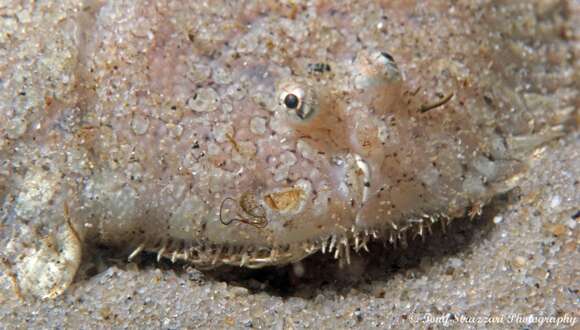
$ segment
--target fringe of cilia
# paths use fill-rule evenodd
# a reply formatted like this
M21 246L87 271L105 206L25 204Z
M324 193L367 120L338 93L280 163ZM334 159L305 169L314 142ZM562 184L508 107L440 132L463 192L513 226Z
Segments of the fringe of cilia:
M191 242L162 240L151 244L143 241L129 256L130 261L144 251L156 252L158 262L164 257L174 262L179 260L190 263L200 268L210 269L223 265L231 265L252 268L259 268L267 266L280 265L296 262L316 252L332 255L341 265L351 263L351 253L369 252L368 243L372 240L379 240L394 247L405 247L408 240L420 237L424 239L426 235L432 233L432 226L436 223L440 223L444 231L453 219L443 214L436 215L423 215L422 217L410 218L402 226L391 223L389 229L371 229L359 230L353 227L343 232L325 236L319 239L307 240L300 243L283 245L272 247L238 246L231 246L211 244L202 242Z

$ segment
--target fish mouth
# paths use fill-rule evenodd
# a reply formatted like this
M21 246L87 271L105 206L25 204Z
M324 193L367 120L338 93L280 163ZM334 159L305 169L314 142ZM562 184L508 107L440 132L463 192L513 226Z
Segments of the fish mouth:
M378 236L375 231L367 228L361 216L365 205L372 197L372 169L366 158L352 151L330 159L330 171L326 178L328 186L324 195L316 183L303 178L293 184L267 188L259 185L237 195L225 197L219 209L219 219L208 234L212 243L207 247L207 242L192 242L193 246L185 251L173 251L169 248L164 248L160 254L166 255L171 254L172 259L186 259L198 265L211 268L220 264L226 264L256 268L298 261L316 252L331 253L335 258L348 263L351 251L366 250L366 242Z
M296 262L316 252L328 253L341 262L350 263L350 253L362 250L368 251L367 242L378 237L378 232L366 228L359 215L372 194L371 190L372 168L364 157L354 153L349 153L334 159L331 173L335 184L332 188L333 203L319 210L313 201L317 196L313 192L312 182L304 179L288 186L262 190L263 189L250 190L238 196L225 198L219 211L222 226L216 227L215 236L212 243L200 241L183 244L164 243L160 246L148 246L144 249L158 251L158 258L165 257L186 260L202 268L214 268L223 264L255 268ZM241 235L246 234L252 239L234 242L226 240L216 243L218 237L229 236L223 229L228 228ZM340 212L341 221L332 217L335 212Z

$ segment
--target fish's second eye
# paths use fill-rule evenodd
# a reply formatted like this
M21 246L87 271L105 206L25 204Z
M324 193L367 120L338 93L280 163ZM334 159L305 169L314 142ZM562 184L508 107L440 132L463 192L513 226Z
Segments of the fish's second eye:
M382 51L371 51L363 50L357 54L355 61L355 65L354 84L356 89L363 90L378 86L383 86L401 81L403 78L403 74L399 69L393 57L389 53Z
M293 94L287 94L284 99L284 103L287 108L292 109L296 109L299 105L299 100L297 96Z

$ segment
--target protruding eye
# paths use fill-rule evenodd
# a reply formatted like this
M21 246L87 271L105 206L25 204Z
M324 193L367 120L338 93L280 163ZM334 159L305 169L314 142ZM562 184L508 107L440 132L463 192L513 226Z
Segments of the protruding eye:
M291 115L296 116L301 120L306 120L314 113L312 94L309 90L302 87L294 83L287 83L280 86L280 102L284 108L288 110Z
M399 81L403 78L401 73L393 57L388 52L370 52L365 50L360 52L357 56L355 63L356 72L355 75L355 87L358 89L365 89L382 84L387 84Z
M299 100L297 96L293 94L287 94L285 98L284 99L284 105L288 108L290 109L294 109L298 108L299 104Z

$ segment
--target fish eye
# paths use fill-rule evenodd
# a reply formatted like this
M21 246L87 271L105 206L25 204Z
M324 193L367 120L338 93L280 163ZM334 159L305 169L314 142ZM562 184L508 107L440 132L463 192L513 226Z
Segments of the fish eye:
M300 86L292 83L281 85L280 103L292 114L296 116L301 120L305 120L309 118L313 113L312 101L312 95L306 90Z
M357 89L363 90L373 86L392 83L404 79L402 72L399 69L393 56L386 52L382 51L376 51L372 52L364 50L360 52L355 59L355 78L354 82Z
M299 104L299 100L297 96L293 94L287 94L285 98L284 99L284 103L287 108L291 109L295 109L297 108Z
M386 52L383 51L379 52L375 52L375 53L371 55L373 59L370 60L376 64L374 65L380 65L390 69L393 70L395 69L398 70L397 65L393 56Z

